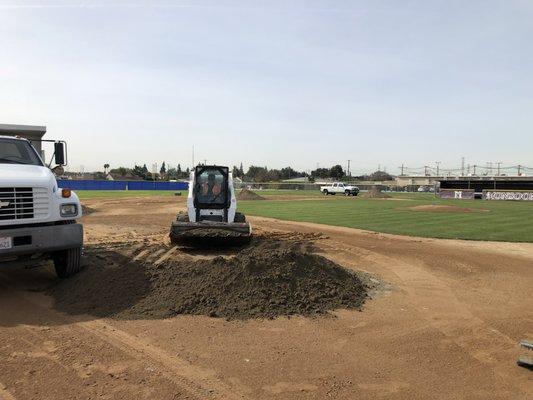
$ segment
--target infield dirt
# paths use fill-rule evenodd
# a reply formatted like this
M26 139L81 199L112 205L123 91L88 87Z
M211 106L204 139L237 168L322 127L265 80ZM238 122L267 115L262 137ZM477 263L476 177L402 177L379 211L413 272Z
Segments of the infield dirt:
M71 308L57 295L47 295L58 284L50 264L43 267L2 266L0 278L0 398L13 399L260 399L296 400L305 399L530 399L533 388L531 372L516 366L519 339L533 339L533 299L529 294L533 285L533 245L398 237L345 228L248 217L257 236L284 242L290 241L351 271L363 271L382 285L376 296L365 302L362 309L340 309L324 315L237 319L181 314L172 317L148 316L142 302L149 292L151 280L145 281L146 269L168 264L160 259L212 263L218 256L225 259L236 256L237 249L209 250L173 249L168 240L169 224L185 205L185 198L156 197L89 200L85 204L95 211L84 218L87 254L84 258L87 270L105 268L107 272L88 284L116 289L94 307ZM138 316L125 312L137 306L142 311ZM83 292L80 286L72 286L72 290Z

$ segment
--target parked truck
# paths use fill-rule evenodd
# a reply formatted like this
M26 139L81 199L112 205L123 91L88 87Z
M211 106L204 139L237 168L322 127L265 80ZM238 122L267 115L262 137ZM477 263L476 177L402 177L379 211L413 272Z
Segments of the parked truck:
M321 192L325 195L343 194L347 196L357 196L359 192L359 188L355 186L349 185L344 184L346 183L338 182L331 183L333 184L320 187Z
M52 141L54 152L51 162L47 165L35 147L41 148L41 142L33 146L29 139L18 136L8 136L0 134L0 262L25 261L43 257L52 259L59 278L66 278L80 271L83 237L83 226L75 221L82 216L81 204L76 194L70 190L58 187L54 172L59 174L66 162L66 143L61 141ZM53 160L55 167L50 169Z

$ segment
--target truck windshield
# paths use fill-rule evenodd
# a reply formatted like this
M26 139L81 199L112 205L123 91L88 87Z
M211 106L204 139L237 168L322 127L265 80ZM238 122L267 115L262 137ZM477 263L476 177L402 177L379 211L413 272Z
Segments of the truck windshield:
M0 138L0 164L21 164L42 166L42 163L34 150L29 143L23 140Z

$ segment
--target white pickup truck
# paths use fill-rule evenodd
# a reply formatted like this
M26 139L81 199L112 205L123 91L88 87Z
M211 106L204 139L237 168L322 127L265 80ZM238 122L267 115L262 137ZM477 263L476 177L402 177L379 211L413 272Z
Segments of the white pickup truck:
M343 194L347 196L357 196L359 192L359 188L355 186L345 184L341 182L335 182L329 185L320 187L321 192L325 195Z
M81 205L77 195L70 190L59 188L53 172L47 167L29 140L20 137L0 136L0 262L25 261L39 257L50 257L53 261L57 275L61 278L69 277L80 270L80 265L83 241L83 226L75 222L82 214ZM54 145L54 153L55 169L61 169L65 162L65 143L57 141Z

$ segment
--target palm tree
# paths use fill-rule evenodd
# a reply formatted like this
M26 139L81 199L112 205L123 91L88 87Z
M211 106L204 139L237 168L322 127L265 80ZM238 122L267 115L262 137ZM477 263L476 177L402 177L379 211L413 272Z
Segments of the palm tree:
M111 166L107 163L105 164L104 165L104 173L107 175L108 168Z

